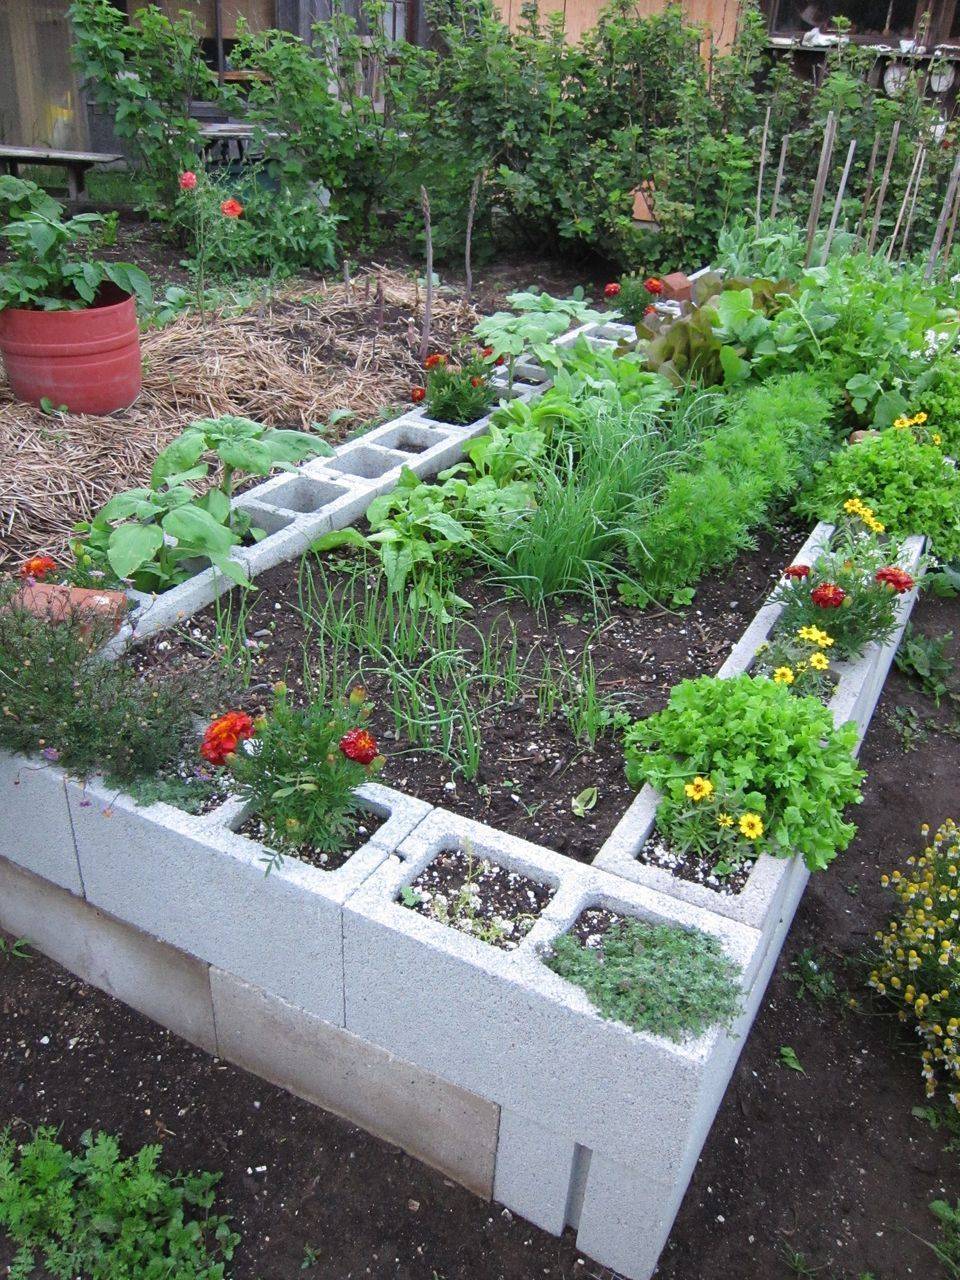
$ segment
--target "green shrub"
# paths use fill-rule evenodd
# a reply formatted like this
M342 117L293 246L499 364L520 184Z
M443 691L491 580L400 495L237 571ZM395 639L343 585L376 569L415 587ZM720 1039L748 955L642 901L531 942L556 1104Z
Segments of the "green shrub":
M600 948L587 947L569 933L557 939L545 963L561 977L583 988L603 1017L620 1021L637 1031L645 1031L677 1041L689 1036L696 1036L714 1025L729 1025L738 1010L738 969L725 955L717 939L697 930L624 919L613 924L603 935Z
M960 362L954 356L940 361L932 386L916 395L917 407L927 414L928 420L926 424L929 433L939 434L943 451L954 459L960 458Z
M689 825L698 823L698 803L727 795L734 797L744 812L761 816L761 830L748 823L741 833L748 844L740 848L786 857L801 853L810 869L823 869L851 840L856 827L842 819L846 806L859 801L862 777L852 754L858 733L853 722L835 729L830 712L815 698L792 696L785 685L743 674L730 680L706 676L674 686L666 710L634 724L625 737L626 776L633 786L649 783L663 794L657 813L657 827L667 839L683 847ZM738 822L743 813L723 811L720 829L733 830L726 817ZM707 783L699 789L693 779Z
M226 1217L211 1214L220 1175L206 1172L169 1175L159 1170L160 1146L145 1146L135 1155L123 1159L117 1139L106 1134L84 1134L77 1155L58 1143L54 1128L42 1128L18 1150L8 1131L0 1135L0 1225L18 1247L8 1273L12 1280L29 1280L38 1265L58 1280L203 1280L225 1280L227 1272L219 1256L229 1261L239 1240Z
M169 680L155 686L141 681L125 660L105 661L95 651L112 636L112 627L79 608L60 621L41 619L9 604L10 587L0 593L0 746L30 754L40 752L82 778L100 771L119 783L153 774L180 758L192 732L190 685L185 679Z
M804 515L829 521L837 520L850 497L860 497L870 506L889 534L900 539L915 534L928 536L932 551L945 562L960 559L960 473L946 461L940 447L916 440L909 430L892 428L841 449L828 460L817 465L811 485L798 502L798 508Z

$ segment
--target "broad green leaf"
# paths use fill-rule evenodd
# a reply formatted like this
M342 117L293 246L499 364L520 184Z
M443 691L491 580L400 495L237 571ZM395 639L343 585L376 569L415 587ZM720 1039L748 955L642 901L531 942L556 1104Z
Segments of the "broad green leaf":
M119 578L124 579L128 578L142 566L152 560L163 543L163 533L157 524L148 525L127 523L119 526L111 532L107 553L109 563Z
M177 539L178 542L210 556L225 554L236 541L232 531L217 521L206 511L194 505L186 505L167 512L162 522L164 532Z

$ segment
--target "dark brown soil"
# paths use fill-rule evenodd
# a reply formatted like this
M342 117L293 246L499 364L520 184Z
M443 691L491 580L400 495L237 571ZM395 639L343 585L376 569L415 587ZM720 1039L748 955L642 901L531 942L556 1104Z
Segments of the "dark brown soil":
M268 848L274 860L282 861L284 857L291 857L323 870L335 870L341 866L360 848L369 841L385 822L385 818L371 812L356 824L356 829L344 849L332 852L323 852L309 844L303 844L286 846L280 851L276 851L268 844L265 824L258 814L253 813L236 829L238 833L265 844Z
M863 749L867 779L857 839L827 872L813 878L663 1255L657 1280L786 1280L811 1273L824 1280L948 1280L924 1241L937 1238L929 1201L960 1194L956 1152L911 1109L925 1104L915 1043L867 997L864 956L891 909L891 896L878 885L881 871L901 865L917 845L919 824L960 815L960 744L953 705L937 709L894 671ZM0 954L0 1119L20 1138L41 1122L62 1126L63 1140L74 1143L88 1126L117 1132L128 1149L161 1140L165 1166L223 1169L223 1202L244 1235L232 1280L474 1280L609 1280L609 1273L579 1260L569 1235L558 1241L452 1185L385 1144L235 1069L214 1061L38 957L25 962ZM808 949L835 975L839 995L820 1006L796 983L795 957ZM960 632L960 602L922 600L915 621L927 633ZM904 708L927 725L909 753L892 718ZM779 1049L794 1048L806 1074L781 1067ZM317 1249L318 1264L300 1273L306 1243ZM0 1238L0 1267L14 1251Z
M401 896L405 906L420 913L505 950L514 949L522 938L529 932L551 897L551 892L546 886L520 873L510 870L487 859L474 857L458 850L443 851L426 867Z
M761 535L756 549L702 583L691 607L682 611L636 610L615 602L600 625L581 601L568 600L540 614L479 579L458 582L457 591L473 606L457 641L476 662L481 645L480 635L505 640L516 630L520 663L529 663L517 698L507 706L500 697L485 699L479 686L474 706L482 744L479 772L472 780L444 753L439 732L425 744L396 733L388 673L361 651L324 659L329 665L353 670L374 703L370 726L388 760L381 781L432 803L501 828L581 860L591 860L635 794L624 777L622 749L611 725L591 745L582 735L579 741L562 709L565 695L541 722L540 702L546 657L554 670L564 661L577 669L589 646L603 700L631 720L663 708L671 687L681 679L716 670L770 589L802 535L789 528ZM304 644L310 669L319 667L320 645L315 636L307 636L297 607L299 564L285 564L259 577L246 633L258 642L250 687L236 686L230 704L254 714L262 710L272 684L285 679L294 696L304 688ZM213 668L215 610L211 608L191 619L188 626L147 643L137 660L144 671L185 672L201 679ZM595 786L598 799L582 819L570 807L574 797ZM329 584L320 581L320 600L340 589L335 573ZM424 650L407 669L428 661L433 650ZM376 596L363 596L363 608L379 608ZM432 665L422 677L428 686Z
M638 854L639 860L666 869L679 878L708 886L717 892L726 895L736 895L744 889L754 864L754 859L744 859L725 874L716 871L717 855L705 856L692 849L680 853L673 851L655 831Z

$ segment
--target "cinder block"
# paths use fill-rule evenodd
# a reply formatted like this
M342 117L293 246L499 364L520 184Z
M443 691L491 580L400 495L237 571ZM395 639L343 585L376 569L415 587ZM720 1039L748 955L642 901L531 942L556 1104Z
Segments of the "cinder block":
M501 1110L493 1195L496 1200L535 1225L555 1235L560 1235L569 1220L571 1187L578 1146L568 1137L554 1133L526 1117L507 1110Z
M83 896L83 888L67 802L63 772L53 764L0 750L0 855L74 894Z
M84 787L70 781L67 794L77 840L77 854L89 901L180 949L265 988L332 1023L343 1023L341 903L427 814L430 806L373 783L359 792L374 812L391 817L342 867L328 872L287 857L279 868L265 874L266 849L230 829L241 823L247 812L234 803L198 819L161 803L140 809L129 797L115 794L97 782Z
M0 926L17 937L25 937L30 944L73 973L208 1052L217 1053L207 965L96 908L53 884L0 859Z
M742 969L744 992L748 991L761 959L759 933L637 886L629 885L558 855L436 809L401 850L405 860L389 859L344 905L344 961L347 1028L537 1124L540 1128L629 1165L645 1151L664 1177L679 1163L690 1137L690 1121L703 1094L714 1094L713 1063L724 1032L716 1028L697 1039L675 1044L600 1018L583 993L544 967L539 953L588 906L601 905L656 920L668 920L715 934ZM489 858L551 886L556 892L540 919L515 950L507 952L424 917L396 901L403 885L410 884L440 850L463 846L468 839L475 855ZM544 1207L544 1214L556 1215L556 1197Z
M278 998L214 967L210 973L220 1056L326 1109L395 1144L484 1198L491 1197L500 1110L496 1105L394 1056L384 1049L305 1012Z

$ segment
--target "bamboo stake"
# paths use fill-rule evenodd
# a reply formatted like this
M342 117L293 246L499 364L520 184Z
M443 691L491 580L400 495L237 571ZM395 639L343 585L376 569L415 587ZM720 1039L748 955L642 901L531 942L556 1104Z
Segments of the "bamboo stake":
M466 289L465 298L468 307L472 300L473 281L472 274L472 237L478 197L481 181L483 176L482 172L477 172L471 186L467 214L465 244L465 267Z
M946 239L943 246L943 252L941 278L945 278L948 270L950 257L958 215L960 211L960 187L955 196Z
M843 199L851 168L853 158L857 144L856 140L851 138L835 201L821 258L821 266L826 263L840 213Z
M770 218L775 220L784 175L786 159L790 135L786 134L782 139L779 160L770 213Z
M858 221L855 238L855 247L859 247L862 240L862 235L867 212L873 193L873 181L880 142L880 135L876 134L874 140L865 180L864 195L860 215Z
M766 109L764 124L761 142L755 213L755 229L759 229L761 218L761 203L763 179L765 170L767 142L772 106L772 102L769 102Z
M422 336L419 356L422 365L428 355L430 341L433 298L433 250L431 212L428 194L425 187L421 186L420 190L425 229L426 279L426 293L424 306Z
M924 148L918 142L918 147L915 153L911 169L903 195L892 235L886 253L886 259L889 263L892 259L893 251L900 229L907 203L911 194L914 180Z
M940 251L949 210L952 208L952 213L949 238L945 257L949 257L949 250L952 242L957 213L957 191L960 178L960 153L958 153L951 173L937 225L925 273L925 279L929 280L932 276L937 257Z
M900 131L900 121L896 120L893 127L877 198L877 203L866 252L872 254L874 251L879 228L882 210L886 195Z
M928 152L924 146L921 150L921 157L909 211L904 231L900 252L900 258L905 259L907 255L909 238L913 223L916 206L921 182Z
M833 150L836 132L836 118L834 112L830 110L825 126L820 158L811 203L807 226L807 237L804 267L809 265L815 235L820 213Z

